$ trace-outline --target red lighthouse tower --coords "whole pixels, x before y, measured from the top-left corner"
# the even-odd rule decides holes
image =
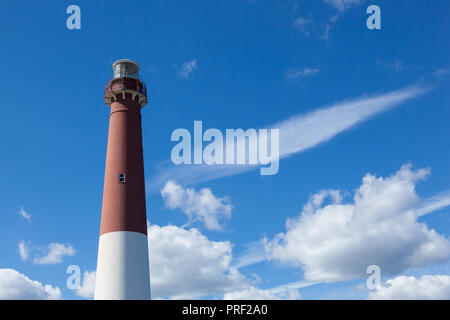
[[[139,66],[136,62],[126,59],[121,59],[113,63],[114,76],[107,84],[105,88],[105,103],[111,106],[106,163],[100,233],[95,290],[95,299],[150,299],[150,286],[146,213],[141,120],[141,108],[147,104],[147,97],[146,86],[140,79],[138,74]]]

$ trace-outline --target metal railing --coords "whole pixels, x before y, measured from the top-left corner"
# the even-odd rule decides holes
[[[142,78],[138,76],[134,76],[136,77],[125,77],[113,78],[115,77],[110,78],[108,82],[105,87],[105,92],[110,91],[112,91],[114,82],[118,82],[120,81],[115,81],[113,80],[122,79],[131,79],[138,80],[136,84],[136,88],[134,89],[133,87],[133,90],[135,90],[141,93],[146,96],[147,96],[147,87],[145,83],[146,82],[143,82]]]

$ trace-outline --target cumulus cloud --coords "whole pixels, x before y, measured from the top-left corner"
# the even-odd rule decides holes
[[[272,240],[264,239],[264,246],[270,260],[301,266],[304,272],[304,278],[308,281],[322,281],[326,282],[364,278],[366,269],[370,265],[378,265],[384,274],[394,274],[406,269],[444,262],[450,258],[450,244],[449,240],[418,220],[419,214],[416,209],[419,199],[415,191],[415,184],[426,177],[430,173],[430,169],[411,170],[411,165],[405,165],[394,174],[386,178],[375,176],[371,174],[365,175],[351,202],[345,204],[338,190],[324,190],[312,196],[310,200],[304,207],[299,217],[288,219],[286,226],[286,232],[277,234]]]
[[[401,300],[414,299],[418,300],[435,299],[450,300],[450,276],[446,275],[424,275],[419,278],[412,276],[399,276],[387,281],[387,285],[381,287],[374,292],[370,292],[368,299],[375,300]]]
[[[318,69],[305,67],[303,70],[298,70],[294,68],[289,68],[287,71],[287,78],[292,80],[310,76],[319,72],[321,71]]]
[[[0,299],[7,300],[48,300],[61,299],[61,292],[59,288],[47,284],[45,285],[37,281],[32,280],[15,270],[6,268],[7,269],[0,269]]]
[[[192,188],[185,188],[170,179],[161,190],[161,194],[164,200],[165,206],[171,209],[180,209],[189,219],[189,223],[197,221],[202,222],[207,229],[212,230],[220,230],[223,228],[218,220],[225,219],[230,219],[232,208],[227,197],[219,198],[213,195],[211,189],[207,188],[203,188],[197,192]]]
[[[195,299],[207,295],[222,295],[228,292],[242,290],[248,286],[249,280],[239,272],[237,268],[231,266],[232,256],[232,244],[227,241],[211,241],[204,235],[194,228],[186,229],[171,225],[162,227],[155,225],[149,225],[148,229],[152,298]]]
[[[180,71],[179,70],[179,75],[180,77],[185,79],[189,79],[191,75],[197,67],[197,63],[196,59],[192,60],[192,61],[184,63],[183,64]]]
[[[84,298],[90,299],[94,298],[95,288],[96,271],[85,271],[83,275],[83,279],[80,288],[75,290],[75,293],[79,296],[83,297]]]
[[[275,289],[261,289],[253,286],[249,286],[249,287],[243,290],[226,293],[223,298],[225,300],[299,300],[301,296],[298,290],[289,288]]]
[[[25,241],[22,241],[18,243],[19,254],[22,261],[26,261],[28,258],[30,254],[30,249],[28,245],[28,244],[25,243]]]
[[[44,255],[36,255],[33,260],[33,264],[55,264],[63,262],[62,258],[65,256],[71,256],[75,255],[75,250],[73,246],[68,244],[67,245],[58,243],[50,243],[46,249],[36,247],[36,249],[44,252]]]
[[[18,214],[23,218],[28,221],[31,221],[31,214],[27,213],[22,206],[19,209]]]

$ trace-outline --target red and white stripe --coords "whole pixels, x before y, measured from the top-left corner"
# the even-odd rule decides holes
[[[150,299],[150,285],[145,190],[142,144],[141,117],[139,101],[130,93],[117,95],[111,105],[104,187],[99,245],[95,291],[95,299]],[[119,174],[124,174],[124,181],[120,181]]]

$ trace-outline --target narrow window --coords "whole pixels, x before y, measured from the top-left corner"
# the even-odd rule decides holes
[[[119,173],[119,182],[121,183],[125,183],[126,181],[125,177],[125,173]]]

